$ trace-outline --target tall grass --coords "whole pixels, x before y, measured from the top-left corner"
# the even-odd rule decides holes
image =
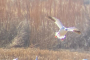
[[[22,48],[14,48],[10,49],[0,49],[0,60],[11,60],[15,58],[18,58],[20,60],[35,60],[36,56],[38,56],[38,60],[77,60],[88,59],[89,60],[90,58],[90,54],[85,52],[72,52],[68,50],[60,50],[58,51],[46,50],[34,49],[30,48],[26,49]]]
[[[90,42],[89,35],[90,37],[89,31],[90,29],[88,29],[89,27],[89,22],[88,24],[89,18],[89,14],[86,14],[90,12],[89,10],[90,6],[89,5],[85,7],[82,0],[64,0],[32,0],[24,0],[26,1],[18,0],[1,0],[0,5],[1,5],[0,10],[0,42],[0,47],[27,47],[25,46],[31,47],[35,47],[45,49],[54,49],[58,48],[71,49],[81,49],[89,50]],[[61,21],[66,27],[73,26],[77,27],[82,33],[83,34],[79,35],[72,33],[68,33],[66,38],[64,42],[62,42],[54,37],[54,32],[58,31],[58,27],[52,22],[45,17],[49,15],[50,16],[54,16],[61,20]],[[85,16],[87,15],[88,17]]]

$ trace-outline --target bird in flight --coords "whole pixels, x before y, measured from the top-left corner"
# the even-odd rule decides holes
[[[64,26],[63,25],[60,21],[60,20],[54,17],[48,16],[48,18],[52,20],[59,28],[59,31],[55,33],[55,37],[62,40],[63,41],[66,36],[66,33],[70,31],[73,32],[75,32],[79,34],[81,33],[80,30],[75,27],[71,27],[67,28]]]

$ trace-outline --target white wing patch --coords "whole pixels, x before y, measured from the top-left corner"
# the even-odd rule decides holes
[[[63,26],[59,19],[58,19],[54,17],[49,16],[48,18],[52,19],[59,28],[61,29]]]

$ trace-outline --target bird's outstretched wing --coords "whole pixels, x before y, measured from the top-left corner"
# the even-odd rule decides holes
[[[58,19],[54,17],[48,16],[48,18],[55,22],[56,25],[61,29],[63,26],[59,19]]]
[[[68,29],[68,31],[72,31],[75,32],[79,34],[81,34],[81,31],[78,29],[74,27],[70,27],[66,29]]]

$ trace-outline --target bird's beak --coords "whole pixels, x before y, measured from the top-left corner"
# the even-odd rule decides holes
[[[54,37],[57,38],[57,36]]]

